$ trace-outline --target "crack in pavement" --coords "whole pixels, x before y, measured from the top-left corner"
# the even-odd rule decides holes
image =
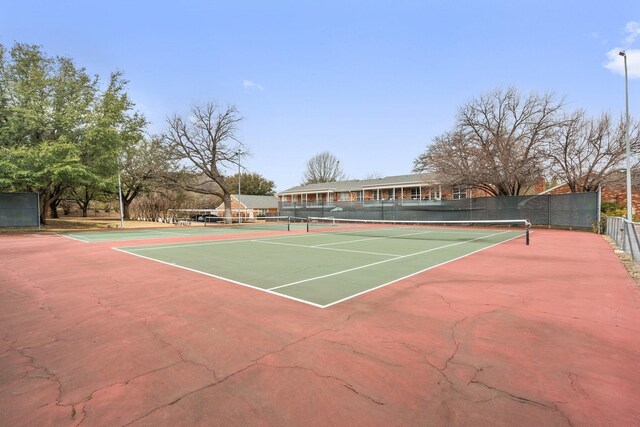
[[[583,397],[587,397],[589,398],[591,397],[588,392],[587,392],[582,388],[578,382],[578,376],[576,373],[570,372],[569,371],[568,376],[571,387],[575,392],[579,394]]]
[[[490,390],[492,390],[506,396],[508,398],[517,402],[541,408],[547,410],[557,412],[562,415],[566,419],[569,424],[571,424],[569,419],[563,414],[555,404],[549,404],[536,401],[531,399],[516,395],[505,390],[500,389],[496,387],[491,386],[481,381],[476,378],[477,372],[472,379],[467,384],[475,384],[480,385]]]
[[[176,404],[185,398],[209,388],[219,385],[231,378],[246,371],[259,364],[266,366],[270,365],[261,362],[263,359],[272,355],[280,353],[292,346],[314,337],[318,335],[332,330],[341,324],[349,321],[351,317],[350,313],[347,318],[338,322],[330,328],[327,328],[320,330],[289,343],[274,351],[269,352],[256,359],[250,360],[248,365],[229,374],[215,382],[195,389],[185,393],[171,401],[167,403],[154,408],[148,412],[123,425],[128,426],[147,417],[160,409]]]
[[[473,377],[467,384],[477,384],[501,394],[512,400],[517,402],[534,406],[557,413],[564,418],[568,425],[572,425],[571,420],[554,404],[548,404],[528,399],[488,385],[477,379],[477,375],[484,370],[468,363],[458,362],[453,362],[459,350],[461,342],[456,335],[456,329],[471,316],[466,316],[452,324],[450,329],[451,339],[455,345],[455,349],[445,362],[443,367],[440,367],[430,361],[428,357],[429,353],[426,353],[415,346],[405,342],[400,342],[396,343],[412,351],[421,356],[425,363],[439,372],[442,377],[447,382],[450,389],[465,399],[479,403],[483,403],[490,402],[494,398],[481,399],[483,400],[473,399],[457,386],[453,379],[448,376],[446,371],[450,364],[468,366],[475,370]],[[440,295],[437,295],[447,304],[451,310],[461,314],[465,314],[454,308],[450,302]],[[481,313],[481,315],[489,314],[505,308],[501,307],[486,313]],[[574,384],[573,377],[570,376],[571,383]]]
[[[343,387],[360,396],[369,400],[378,405],[384,406],[385,403],[370,396],[360,392],[351,384],[347,381],[341,378],[331,375],[323,375],[318,372],[314,369],[302,366],[297,365],[289,366],[285,366],[275,365],[257,362],[262,366],[278,369],[298,369],[312,372],[315,375],[321,378],[331,379],[341,383]]]
[[[144,322],[144,325],[147,330],[154,338],[172,349],[184,363],[186,363],[202,367],[208,371],[212,374],[215,380],[219,379],[214,369],[203,363],[200,363],[190,359],[186,359],[180,350],[174,345],[170,342],[164,339],[158,334],[153,331],[150,326],[148,322],[148,317],[143,317],[130,314],[134,317],[139,319],[142,318]]]
[[[57,385],[57,396],[54,403],[56,406],[65,407],[70,406],[61,402],[62,396],[62,383],[57,376],[46,367],[45,366],[41,366],[36,362],[35,357],[23,352],[30,348],[21,349],[10,346],[9,349],[17,353],[27,361],[27,365],[35,371],[39,370],[44,371],[45,375],[35,375],[29,378],[45,379],[44,380],[50,381]],[[20,379],[28,378],[30,372],[26,372]],[[50,402],[46,402],[39,407],[47,406],[51,403]]]
[[[636,333],[640,333],[640,330],[635,329],[616,324],[608,323],[576,316],[573,316],[560,313],[554,313],[542,310],[538,310],[527,308],[523,308],[516,306],[507,306],[499,304],[487,303],[473,303],[460,301],[459,304],[474,306],[479,306],[496,307],[504,309],[529,313],[542,314],[554,317],[573,320],[578,320],[595,324],[611,327]],[[497,311],[495,310],[491,312]]]
[[[568,425],[572,426],[570,419],[560,410],[556,404],[547,404],[529,399],[524,397],[513,394],[505,390],[500,389],[486,384],[478,380],[472,379],[468,384],[476,384],[480,385],[504,395],[508,398],[514,401],[525,404],[541,408],[547,410],[551,411],[556,412],[564,418],[568,424]]]
[[[446,373],[444,372],[444,368],[441,368],[432,363],[428,358],[430,354],[425,352],[410,344],[402,342],[391,342],[400,345],[412,351],[420,356],[424,362],[434,369],[438,371],[438,372],[444,379],[452,390],[456,391],[453,383]]]
[[[404,365],[395,364],[367,353],[357,350],[356,350],[354,346],[349,344],[343,343],[337,341],[333,341],[328,339],[322,339],[322,341],[328,342],[328,343],[344,347],[346,347],[351,350],[352,353],[363,356],[382,363],[389,366],[397,367],[401,367]]]

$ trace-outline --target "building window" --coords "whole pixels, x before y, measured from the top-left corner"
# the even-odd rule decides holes
[[[340,201],[349,201],[349,192],[340,192]]]
[[[411,188],[411,199],[415,199],[416,200],[420,199],[421,196],[420,187],[414,187],[416,188]]]
[[[453,187],[452,194],[452,198],[455,200],[464,199],[468,198],[466,196],[466,188],[462,187]]]
[[[356,194],[356,200],[360,202],[364,201],[363,191],[357,191]]]
[[[429,200],[434,200],[438,201],[441,200],[441,196],[442,198],[440,187],[436,188],[430,188],[429,191]]]

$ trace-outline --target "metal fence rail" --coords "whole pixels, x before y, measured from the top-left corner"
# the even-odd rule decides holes
[[[620,217],[606,217],[606,232],[624,252],[628,253],[636,263],[640,264],[640,239],[638,235],[638,229],[640,223],[631,222],[624,218]]]

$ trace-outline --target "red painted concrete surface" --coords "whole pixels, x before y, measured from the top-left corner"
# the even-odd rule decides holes
[[[318,425],[379,426],[396,425],[553,426],[610,425],[623,426],[640,425],[640,295],[638,289],[604,238],[590,233],[536,230],[529,247],[515,240],[326,309],[321,309],[114,251],[111,244],[87,244],[52,235],[0,236],[0,426]]]

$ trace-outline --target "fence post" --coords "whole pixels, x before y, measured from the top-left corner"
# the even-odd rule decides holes
[[[627,226],[626,221],[623,220],[622,223],[622,230],[621,228],[622,234],[622,250],[626,252],[627,238],[626,239],[627,234],[627,230],[626,228]]]
[[[38,230],[41,230],[41,221],[40,219],[41,215],[40,198],[39,193],[34,193],[36,201],[37,208],[37,212],[38,218],[37,217],[38,225]]]
[[[638,235],[636,225],[633,223],[629,224],[631,225],[633,231],[633,235],[635,244],[637,250],[640,251],[640,239]],[[636,259],[636,255],[632,253],[632,257],[635,262],[638,262],[638,259]]]
[[[597,192],[597,232],[598,234],[602,234],[601,225],[601,188],[599,185]]]
[[[551,196],[549,195],[547,195],[547,209],[548,225],[548,229],[552,228],[551,227],[551,206],[550,208],[551,200]]]

